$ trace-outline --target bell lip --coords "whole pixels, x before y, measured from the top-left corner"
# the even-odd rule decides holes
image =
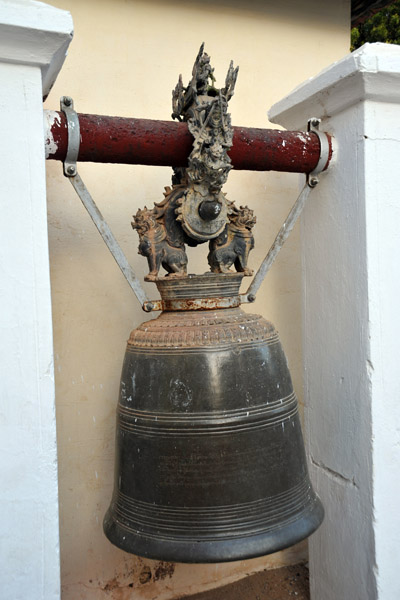
[[[170,562],[196,564],[227,562],[249,559],[263,556],[283,550],[307,538],[314,533],[321,524],[324,518],[324,509],[319,497],[315,494],[311,500],[297,518],[269,532],[243,537],[206,541],[166,540],[158,539],[137,533],[132,535],[115,520],[112,514],[111,505],[104,518],[103,527],[104,533],[111,543],[126,552],[150,559]]]

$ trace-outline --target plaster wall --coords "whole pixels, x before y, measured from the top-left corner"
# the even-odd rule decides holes
[[[268,557],[224,565],[170,565],[131,556],[113,547],[102,534],[102,520],[112,494],[115,414],[120,372],[128,332],[146,318],[63,173],[60,163],[48,162],[48,205],[56,379],[57,431],[58,438],[62,591],[63,600],[125,598],[166,600],[230,582],[253,571],[296,562],[306,556],[306,544]],[[189,79],[194,59],[202,40],[211,56],[218,84],[223,81],[231,58],[240,66],[239,78],[230,108],[234,125],[269,127],[266,110],[296,85],[349,51],[350,0],[334,2],[273,0],[195,2],[61,0],[52,4],[72,12],[75,34],[65,65],[45,106],[57,110],[60,95],[72,95],[78,112],[169,120],[171,111],[171,93],[181,72],[185,85]],[[137,238],[130,226],[131,215],[139,208],[160,200],[164,186],[170,184],[170,168],[81,164],[80,173],[138,275],[147,273],[146,260],[137,255]],[[250,311],[259,312],[274,322],[280,332],[300,401],[302,396],[300,255],[297,229],[280,255]],[[257,267],[298,194],[298,175],[270,173],[231,172],[225,191],[231,199],[254,208],[258,219],[255,230],[256,244],[250,263]],[[189,252],[189,271],[207,271],[206,247]],[[146,284],[150,296],[156,295],[151,284]]]

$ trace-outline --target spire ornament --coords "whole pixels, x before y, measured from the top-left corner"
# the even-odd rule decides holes
[[[162,265],[174,277],[185,277],[187,260],[183,260],[184,244],[195,246],[206,241],[210,241],[209,263],[213,272],[226,272],[232,264],[241,272],[248,275],[247,260],[249,251],[254,245],[251,229],[255,222],[252,212],[245,228],[235,226],[240,211],[226,197],[222,190],[232,166],[228,152],[232,146],[233,130],[227,104],[234,93],[238,72],[231,61],[225,80],[225,86],[220,89],[215,86],[214,70],[211,66],[210,57],[205,53],[203,42],[196,58],[188,86],[184,87],[181,74],[172,95],[172,118],[187,123],[193,138],[193,148],[188,160],[188,168],[174,168],[171,188],[166,188],[165,199],[151,211],[158,235],[151,234],[151,228],[146,230],[145,236],[139,222],[143,217],[142,211],[138,211],[131,226],[138,230],[140,239],[139,252],[148,258],[151,273],[146,277],[151,280],[157,279],[158,268]],[[164,236],[161,240],[160,227],[164,229]],[[177,249],[180,259],[177,264]],[[229,256],[224,255],[225,248]]]

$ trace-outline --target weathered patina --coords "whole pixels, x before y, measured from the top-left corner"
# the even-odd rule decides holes
[[[228,152],[232,145],[233,131],[227,105],[233,95],[239,68],[234,68],[231,61],[225,80],[225,87],[218,89],[215,85],[214,70],[202,44],[194,64],[192,76],[188,86],[184,88],[181,75],[172,95],[173,118],[188,123],[189,130],[193,137],[193,147],[188,159],[188,167],[175,166],[171,187],[166,187],[163,201],[155,204],[153,210],[138,209],[131,226],[137,230],[140,238],[139,253],[147,257],[150,271],[145,280],[156,281],[161,265],[172,277],[185,277],[187,261],[184,244],[193,246],[210,240],[209,264],[212,272],[228,272],[232,265],[247,276],[253,273],[247,266],[249,252],[255,246],[251,230],[256,220],[248,206],[238,208],[221,192],[232,166]]]
[[[104,531],[111,542],[123,550],[146,557],[179,562],[217,562],[243,559],[278,551],[309,536],[323,520],[323,508],[309,480],[295,392],[277,330],[259,315],[245,313],[241,308],[240,286],[244,276],[253,274],[247,261],[254,244],[252,229],[256,221],[252,210],[245,206],[236,207],[221,191],[232,165],[227,153],[232,143],[232,129],[227,108],[238,74],[231,63],[223,89],[217,89],[210,61],[202,46],[196,59],[190,84],[184,89],[181,77],[173,94],[173,117],[186,121],[195,140],[186,168],[175,167],[172,185],[165,188],[164,199],[151,209],[138,209],[131,226],[139,232],[139,252],[148,259],[150,271],[145,279],[155,282],[162,298],[153,305],[163,312],[132,331],[128,341],[122,373],[117,416],[115,485],[111,504],[104,520]],[[188,276],[185,243],[194,246],[209,240],[208,262],[212,272]],[[168,275],[159,276],[161,265]]]
[[[284,353],[275,327],[259,315],[244,313],[236,302],[243,273],[209,273],[180,279],[165,277],[156,281],[165,308],[159,317],[144,323],[130,333],[122,372],[117,416],[115,481],[113,499],[104,521],[104,530],[111,542],[125,551],[147,557],[177,562],[218,562],[244,559],[278,551],[307,537],[320,525],[324,510],[312,487],[308,475],[297,402]],[[193,303],[208,300],[209,305],[202,310]]]

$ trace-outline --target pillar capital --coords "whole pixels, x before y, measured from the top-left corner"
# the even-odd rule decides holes
[[[42,76],[42,92],[43,98],[47,96],[62,66],[73,35],[73,21],[70,13],[40,2],[32,0],[3,0],[0,11],[0,62],[40,67]]]
[[[269,112],[269,120],[290,129],[304,128],[305,124],[310,117],[314,117],[324,119],[329,118],[364,100],[371,100],[379,102],[400,103],[400,47],[383,43],[368,44],[349,54],[322,71],[317,75],[302,83],[284,98],[272,106]]]

